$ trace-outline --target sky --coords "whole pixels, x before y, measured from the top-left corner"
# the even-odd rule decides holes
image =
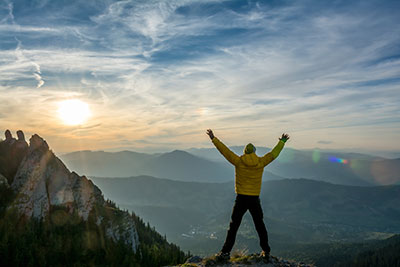
[[[282,132],[290,134],[289,146],[298,149],[344,149],[355,152],[370,151],[400,151],[400,5],[400,1],[256,1],[180,0],[163,1],[143,0],[127,1],[91,0],[44,0],[16,1],[0,0],[0,131],[10,130],[14,133],[21,128],[27,137],[35,133],[41,135],[58,154],[78,150],[111,150],[162,151],[195,147],[210,147],[211,143],[204,131],[209,128],[228,145],[243,145],[251,142],[258,146],[274,146]],[[72,99],[82,101],[88,105],[91,115],[85,122],[78,125],[66,125],[58,111],[61,102]]]

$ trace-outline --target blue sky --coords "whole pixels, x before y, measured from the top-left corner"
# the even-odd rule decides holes
[[[348,149],[356,151],[400,150],[400,122],[400,1],[219,1],[215,0],[155,1],[2,1],[0,6],[0,129],[23,130],[28,134],[38,133],[47,139],[55,151],[65,152],[80,149],[109,149],[158,150],[211,146],[204,130],[210,128],[230,146],[253,142],[257,145],[273,146],[282,132],[291,133],[290,147],[299,148]],[[57,102],[73,98],[88,102],[93,115],[84,125],[74,126],[64,125],[57,116]]]

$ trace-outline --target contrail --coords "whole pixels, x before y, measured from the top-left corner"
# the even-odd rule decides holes
[[[35,68],[35,70],[33,74],[37,82],[38,82],[37,87],[38,88],[39,88],[44,85],[44,82],[41,76],[41,74],[40,65],[32,61],[31,62]]]
[[[37,82],[37,88],[39,88],[43,86],[45,82],[44,81],[42,78],[41,73],[40,65],[37,63],[27,58],[23,53],[21,47],[21,42],[16,36],[15,38],[18,43],[15,51],[15,52],[17,59],[21,61],[29,61],[33,67],[33,76]]]
[[[27,58],[23,53],[21,49],[21,42],[15,35],[14,37],[17,42],[17,46],[15,50],[16,56],[18,60],[25,61],[30,61],[30,62],[34,68],[33,71],[33,76],[37,82],[37,88],[41,88],[44,84],[44,80],[42,78],[41,74],[40,65],[33,61]],[[9,13],[8,16],[10,19],[12,24],[16,26],[15,19],[15,18],[13,14],[13,3],[11,2],[12,3],[8,3],[8,9]]]

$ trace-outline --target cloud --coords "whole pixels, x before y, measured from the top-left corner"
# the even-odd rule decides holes
[[[333,142],[332,141],[320,140],[316,143],[321,144],[332,144]]]
[[[22,26],[18,25],[14,24],[6,24],[0,25],[0,30],[1,32],[14,33],[31,33],[40,34],[59,33],[61,29],[57,29],[49,27],[40,27],[26,26]]]
[[[5,9],[7,12],[7,16],[4,16],[4,18],[0,20],[1,25],[2,24],[8,22],[6,21],[11,21],[9,22],[14,23],[13,7],[13,3],[6,3],[8,2],[4,3],[7,5],[3,6],[0,6],[0,9]]]
[[[23,61],[24,63],[29,61],[30,63],[33,67],[33,76],[36,81],[37,81],[37,86],[35,87],[39,88],[43,86],[44,85],[44,81],[42,78],[39,64],[36,63],[28,59],[24,54],[21,48],[22,44],[22,43],[15,35],[14,38],[17,42],[17,45],[14,52],[16,57],[20,65]],[[19,32],[22,28],[15,22],[15,18],[13,13],[14,7],[13,3],[8,3],[7,8],[8,6],[8,16],[1,21],[1,24],[5,23],[9,20],[11,24],[1,25],[0,26],[0,32],[3,31],[8,31],[11,29],[18,29]],[[28,27],[30,31],[31,31],[36,28],[32,27]]]
[[[32,64],[35,68],[35,70],[33,74],[37,82],[38,82],[37,87],[38,88],[39,88],[44,85],[44,82],[41,76],[40,66],[37,63],[33,62],[32,63]]]
[[[37,81],[37,86],[35,87],[39,88],[44,85],[44,81],[42,78],[41,74],[40,65],[33,61],[28,59],[24,54],[23,50],[21,48],[21,41],[16,38],[16,40],[18,43],[18,44],[15,50],[15,56],[16,54],[18,64],[22,65],[26,65],[26,63],[30,64],[32,66],[33,70],[33,76],[36,81]]]
[[[125,140],[143,140],[154,143],[175,143],[177,139],[183,144],[202,141],[203,128],[214,127],[239,144],[251,130],[259,142],[280,133],[283,128],[304,138],[300,146],[312,146],[314,141],[307,141],[307,132],[316,131],[326,134],[326,129],[340,129],[344,132],[355,126],[366,141],[373,134],[365,132],[363,127],[397,127],[400,114],[397,76],[400,68],[398,45],[400,30],[394,27],[399,21],[392,7],[368,1],[364,3],[347,3],[340,7],[315,1],[313,6],[298,2],[273,4],[264,2],[190,1],[121,1],[115,2],[101,1],[96,8],[83,1],[77,1],[78,5],[53,7],[44,1],[40,7],[43,13],[39,16],[20,11],[25,9],[17,4],[11,5],[6,19],[0,19],[0,37],[8,42],[8,49],[0,49],[1,92],[14,92],[1,100],[26,101],[30,98],[45,97],[50,103],[35,102],[29,105],[33,113],[43,116],[40,105],[45,105],[49,111],[51,104],[72,95],[82,97],[97,110],[93,124],[99,127],[78,130],[95,139],[96,131],[108,132],[105,137],[111,140],[113,135],[122,133]],[[6,104],[20,114],[26,110],[18,105],[12,105]],[[44,91],[31,93],[32,81],[39,88]],[[345,141],[333,138],[332,143],[345,146]],[[66,129],[65,136],[75,138],[72,129]],[[51,129],[51,134],[57,135],[56,129]],[[35,126],[45,125],[35,121]]]

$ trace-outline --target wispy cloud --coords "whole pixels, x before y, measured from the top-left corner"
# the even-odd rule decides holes
[[[28,67],[32,70],[32,74],[34,78],[37,82],[37,86],[35,87],[39,88],[44,85],[44,81],[42,78],[41,74],[40,65],[37,63],[31,60],[25,56],[23,51],[21,48],[21,41],[16,38],[15,38],[18,44],[14,52],[16,59],[16,64],[12,64],[15,66],[16,65],[23,67],[24,69],[26,65]],[[7,69],[9,66],[5,66],[6,71]],[[13,66],[11,65],[11,69]],[[12,75],[11,77],[8,78],[12,78]]]
[[[201,146],[206,140],[203,129],[213,127],[232,144],[245,142],[249,135],[262,144],[268,139],[274,140],[283,131],[290,131],[297,147],[310,147],[318,145],[318,140],[324,140],[334,132],[330,146],[346,147],[353,145],[360,147],[367,142],[380,149],[389,148],[396,138],[386,130],[400,127],[399,89],[400,60],[399,56],[400,29],[394,27],[400,20],[395,11],[398,6],[395,0],[380,4],[374,1],[359,3],[344,3],[340,6],[314,1],[312,5],[299,2],[270,4],[265,2],[231,1],[99,1],[97,5],[79,1],[52,6],[45,1],[40,3],[41,17],[20,4],[5,3],[4,16],[0,18],[0,36],[5,43],[0,50],[0,70],[3,75],[0,81],[1,100],[0,115],[11,109],[20,116],[28,111],[19,103],[28,102],[29,115],[38,116],[38,121],[20,120],[21,128],[29,121],[32,130],[40,126],[56,139],[60,137],[74,141],[84,138],[87,145],[105,148],[120,147],[124,139],[138,145],[179,143],[183,146]],[[95,110],[90,126],[77,129],[62,126],[55,117],[45,115],[61,100],[72,96],[82,98]],[[0,119],[1,124],[9,123],[14,116],[8,115]],[[47,101],[32,100],[40,97]],[[37,91],[32,91],[33,81]]]
[[[35,70],[33,74],[35,78],[38,83],[37,86],[37,88],[41,88],[39,87],[43,86],[44,82],[41,76],[40,66],[37,63],[33,62],[32,63],[35,68]]]
[[[319,143],[317,144],[324,144],[324,145],[328,144],[332,144],[334,142],[331,141],[321,140],[317,142]]]
[[[39,88],[44,85],[44,81],[42,78],[39,64],[36,63],[26,58],[21,48],[21,42],[15,35],[14,37],[17,43],[17,46],[15,50],[15,54],[17,61],[21,65],[25,64],[24,63],[29,61],[33,68],[33,72],[32,74],[34,78],[37,82],[37,88]],[[9,24],[7,25],[0,25],[0,31],[8,31],[11,29],[15,29],[15,28],[19,30],[18,31],[22,28],[15,22],[15,20],[13,12],[14,7],[13,3],[7,3],[8,15],[4,18],[1,20],[1,24],[9,22]],[[31,30],[32,32],[33,27],[28,27],[30,32]]]

